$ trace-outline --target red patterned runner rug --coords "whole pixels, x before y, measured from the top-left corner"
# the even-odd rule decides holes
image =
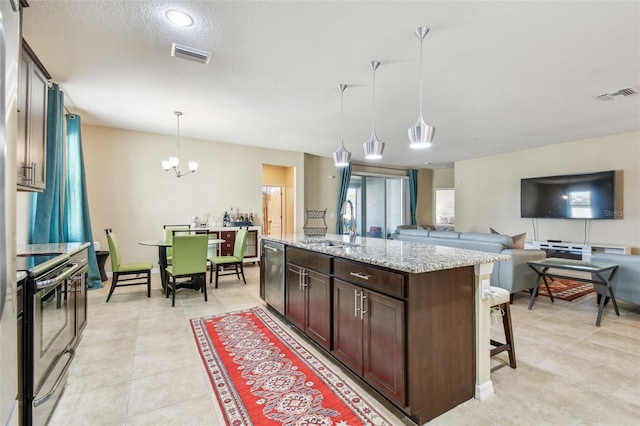
[[[555,298],[563,300],[571,301],[593,292],[594,292],[593,285],[578,281],[557,278],[551,279],[547,278],[552,294]],[[541,283],[538,290],[540,295],[549,296],[544,283]]]
[[[200,353],[227,424],[231,426],[250,425],[325,426],[392,425],[348,384],[330,370],[328,366],[302,346],[264,311],[257,306],[252,309],[200,318],[191,319],[191,325]]]

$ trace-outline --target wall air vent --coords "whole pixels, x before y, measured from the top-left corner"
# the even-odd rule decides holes
[[[614,92],[602,94],[595,97],[596,100],[603,101],[609,101],[621,99],[629,96],[636,95],[639,93],[637,89],[633,88],[625,88]]]
[[[203,64],[209,64],[212,54],[208,52],[194,48],[174,43],[172,43],[171,56],[175,57],[189,60]]]

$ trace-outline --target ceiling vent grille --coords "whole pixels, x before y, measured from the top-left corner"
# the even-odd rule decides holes
[[[625,88],[619,90],[615,92],[607,93],[596,96],[595,99],[599,101],[611,101],[638,94],[640,92],[634,88]]]
[[[203,64],[207,64],[210,62],[212,54],[208,52],[194,48],[174,43],[172,43],[171,54],[173,57],[185,59]]]

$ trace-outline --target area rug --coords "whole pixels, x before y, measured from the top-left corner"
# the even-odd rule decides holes
[[[258,306],[251,309],[189,320],[195,339],[213,388],[228,425],[286,425],[317,426],[389,425],[393,424],[317,357],[306,349],[290,334]]]
[[[548,278],[547,279],[549,286],[554,298],[570,301],[574,300],[590,293],[594,292],[592,284],[572,280],[556,278],[552,280]],[[538,291],[540,295],[549,296],[545,284],[541,283]]]

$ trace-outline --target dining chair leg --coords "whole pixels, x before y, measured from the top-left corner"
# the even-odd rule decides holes
[[[205,272],[202,277],[202,287],[204,295],[204,298],[205,302],[208,301],[207,290],[206,276],[206,272]]]
[[[148,297],[150,297],[151,293],[151,274],[150,270],[148,271],[147,272],[147,289]]]
[[[246,281],[244,273],[243,264],[241,261],[240,266],[240,270],[242,277],[243,280],[245,285],[246,285]]]
[[[175,301],[176,285],[176,278],[174,275],[172,282],[173,289],[172,290],[172,307],[176,306],[175,305]]]
[[[217,263],[215,269],[215,287],[213,288],[217,289],[218,288],[219,270]]]
[[[240,272],[238,267],[239,265],[237,262],[235,265],[234,263],[235,271],[238,281],[241,277],[240,276]]]
[[[106,302],[109,302],[110,298],[112,295],[115,289],[118,279],[118,274],[117,272],[113,272],[112,279],[111,287],[107,298]]]

